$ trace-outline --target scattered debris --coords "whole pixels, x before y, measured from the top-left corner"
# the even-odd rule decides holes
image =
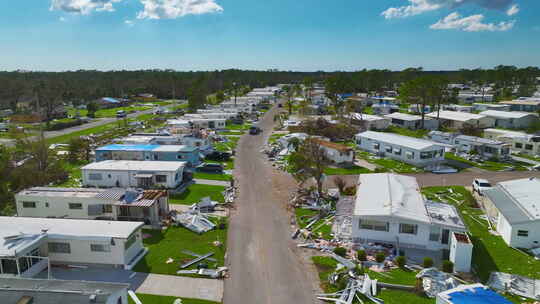
[[[431,298],[435,298],[438,293],[457,287],[460,283],[449,274],[441,271],[435,268],[426,268],[419,272],[416,276],[416,278],[422,279],[422,285],[425,292],[427,296]]]
[[[201,234],[215,229],[216,225],[205,216],[199,212],[195,211],[190,211],[192,212],[188,212],[177,214],[174,218],[175,223],[179,224],[192,231],[196,233]]]
[[[487,283],[488,286],[496,290],[507,292],[519,296],[537,300],[540,299],[540,280],[536,280],[531,278],[526,277],[507,273],[499,272],[492,272],[489,279]]]
[[[321,294],[317,295],[318,299],[322,300],[336,303],[349,304],[353,303],[356,298],[362,303],[362,302],[358,296],[358,292],[363,295],[373,302],[378,304],[382,304],[385,302],[380,299],[375,297],[377,290],[377,280],[371,280],[367,274],[359,278],[350,278],[344,290],[339,291],[335,293],[325,294]]]
[[[197,203],[193,204],[190,208],[191,210],[205,213],[209,213],[214,211],[216,206],[218,205],[218,201],[212,201],[210,197],[203,197],[199,203]]]
[[[216,279],[226,277],[228,271],[228,267],[221,267],[217,269],[203,269],[205,268],[194,270],[181,270],[177,271],[177,274],[195,274],[203,276],[205,276]]]
[[[170,264],[174,262],[174,259],[173,259],[169,257],[166,261],[165,263],[168,264]]]
[[[213,255],[215,254],[212,252],[201,256],[197,255],[196,256],[198,257],[180,266],[182,269],[186,268],[203,260],[207,259]]]

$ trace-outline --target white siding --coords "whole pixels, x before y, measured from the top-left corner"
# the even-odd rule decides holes
[[[104,170],[82,169],[82,175],[83,185],[93,187],[116,187],[116,186],[125,188],[128,187],[138,187],[137,180],[134,175],[141,174],[145,174],[145,172],[136,170],[128,171],[110,171]],[[167,171],[153,171],[152,174],[157,175],[167,175],[167,183],[154,183],[157,185],[162,185],[168,188],[174,188],[182,182],[182,169],[175,172]],[[101,174],[101,180],[90,180],[90,174]],[[176,174],[178,174],[178,180],[174,179]]]
[[[113,213],[108,214],[106,213],[98,215],[88,216],[88,206],[92,205],[113,204],[110,202],[93,198],[81,197],[56,197],[52,198],[46,197],[40,197],[20,195],[16,195],[16,204],[18,216],[27,217],[62,217],[67,215],[68,218],[79,219],[94,219],[99,216],[107,216],[114,217]],[[36,202],[36,208],[23,208],[23,202]],[[69,203],[78,203],[82,204],[82,209],[69,209]]]

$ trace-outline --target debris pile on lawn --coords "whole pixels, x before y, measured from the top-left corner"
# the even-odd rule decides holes
[[[203,197],[200,202],[193,204],[190,208],[192,211],[205,213],[209,213],[214,211],[216,206],[218,205],[218,201],[213,201],[208,197]]]
[[[385,302],[380,299],[375,297],[377,294],[377,280],[371,280],[367,274],[362,276],[356,277],[350,273],[349,274],[350,277],[347,283],[346,288],[340,291],[334,293],[326,294],[318,294],[317,298],[321,300],[337,303],[350,304],[357,300],[361,303],[363,302],[358,295],[359,294],[363,295],[370,300],[375,303],[379,304],[383,304]]]
[[[439,293],[457,287],[460,283],[449,274],[438,270],[435,268],[426,268],[419,272],[415,277],[422,280],[422,285],[426,295],[431,298],[435,298]]]
[[[531,278],[526,277],[507,273],[499,272],[492,272],[487,283],[488,286],[496,290],[510,293],[519,296],[537,300],[540,299],[540,280],[536,280]]]
[[[186,228],[196,233],[201,234],[212,230],[216,228],[216,225],[211,221],[204,215],[197,211],[191,211],[189,212],[179,213],[174,216],[174,221],[177,225],[181,225]]]
[[[202,276],[206,276],[215,279],[225,278],[227,277],[228,269],[227,267],[220,267],[216,269],[207,269],[203,268],[194,270],[181,270],[177,271],[177,274],[194,274]]]
[[[224,203],[226,204],[230,204],[234,203],[235,200],[237,195],[237,188],[235,187],[227,187],[223,193],[222,193],[224,197]]]

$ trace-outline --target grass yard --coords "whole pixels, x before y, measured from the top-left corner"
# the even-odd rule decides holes
[[[132,269],[137,272],[176,275],[176,271],[179,270],[179,265],[193,259],[193,256],[183,253],[182,250],[187,250],[199,254],[204,254],[214,252],[213,258],[218,262],[212,262],[205,259],[204,263],[208,264],[209,268],[214,269],[224,265],[224,258],[226,251],[227,229],[219,230],[213,230],[200,235],[182,227],[176,227],[172,226],[164,230],[143,230],[143,235],[147,235],[152,236],[143,239],[144,246],[149,249],[147,255]],[[223,244],[219,247],[213,246],[216,240]],[[165,263],[170,258],[174,259],[173,263]],[[196,264],[185,269],[196,269]]]
[[[514,155],[518,157],[519,157],[535,161],[540,162],[540,157],[537,157],[522,153],[515,153]]]
[[[209,197],[215,201],[224,202],[224,198],[222,193],[226,188],[222,186],[209,185],[199,184],[193,184],[186,189],[183,193],[179,194],[170,195],[169,199],[169,203],[174,204],[178,204],[191,205],[194,203],[198,203],[201,199],[205,197]]]
[[[241,131],[245,131],[249,129],[251,126],[251,124],[249,123],[237,124],[227,123],[226,125],[226,129],[231,130]]]
[[[324,169],[324,173],[327,175],[355,175],[367,173],[373,173],[369,169],[355,165],[349,168],[342,168],[328,167]]]
[[[464,163],[471,166],[490,171],[502,171],[506,169],[513,168],[518,171],[525,171],[527,170],[526,166],[530,166],[531,165],[519,162],[513,162],[491,161],[486,161],[479,163],[465,159],[456,155],[452,153],[445,153],[445,158]]]
[[[240,138],[241,137],[233,137],[229,136],[227,142],[221,142],[214,145],[214,148],[219,151],[222,152],[227,152],[231,151],[235,149]]]
[[[82,186],[81,181],[82,176],[81,167],[89,163],[85,161],[81,161],[76,163],[71,163],[67,161],[64,162],[64,167],[68,172],[69,175],[68,180],[62,183],[53,186],[56,187],[75,188],[80,187]]]
[[[358,158],[361,158],[371,163],[381,167],[378,171],[382,172],[387,171],[398,173],[416,173],[423,172],[423,169],[419,168],[403,162],[387,158],[381,158],[377,157],[370,153],[365,151],[356,150],[356,154]]]
[[[382,274],[369,270],[366,271],[370,278],[375,279],[381,282],[392,284],[397,284],[404,285],[415,286],[416,282],[416,277],[417,272],[413,271],[409,271],[397,268]]]
[[[193,174],[193,178],[196,179],[216,180],[219,181],[228,181],[232,180],[232,176],[228,174],[218,174],[212,173],[198,172],[194,172]]]
[[[68,143],[70,139],[82,136],[87,136],[93,134],[97,134],[116,129],[119,127],[119,122],[112,122],[110,123],[83,130],[73,132],[55,137],[49,138],[46,140],[48,144],[61,143]]]
[[[272,134],[269,138],[268,143],[272,144],[273,143],[277,142],[278,139],[288,134]]]
[[[311,226],[312,232],[317,235],[321,238],[328,240],[332,240],[332,220],[328,221],[325,219],[321,219]],[[318,214],[318,211],[300,208],[296,208],[295,211],[296,219],[297,223],[300,228],[305,228],[310,221],[310,218]],[[312,230],[315,229],[315,231]]]
[[[246,133],[244,132],[246,131],[219,131],[218,133],[217,131],[218,135],[225,135],[240,136]]]
[[[336,268],[338,263],[333,259],[329,257],[321,256],[312,256],[312,260],[317,269],[320,281],[320,285],[325,293],[331,293],[339,291],[336,286],[332,285],[328,281],[329,276],[334,272]]]
[[[129,106],[125,107],[122,107],[106,109],[101,109],[97,111],[96,110],[95,117],[97,118],[116,117],[116,112],[122,110],[127,112],[140,111],[151,109],[153,107],[145,106]],[[83,117],[87,116],[88,110],[84,109],[79,110],[74,108],[69,108],[68,111],[68,115],[72,116],[73,117],[75,116],[78,111],[80,115],[82,117]]]
[[[412,130],[405,128],[398,127],[391,125],[390,127],[385,130],[382,131],[384,132],[395,133],[401,135],[412,137],[420,138],[424,138],[429,132],[429,130]]]
[[[145,294],[137,293],[136,295],[142,303],[147,304],[172,304],[178,297],[165,296]],[[183,304],[219,304],[219,302],[215,302],[206,300],[186,298],[180,298]],[[127,302],[130,304],[135,304],[135,302],[128,296],[129,301]]]
[[[540,262],[520,251],[508,247],[501,237],[493,235],[488,231],[488,222],[478,217],[484,213],[479,209],[471,207],[476,204],[470,192],[463,187],[457,186],[450,187],[429,187],[423,189],[423,193],[430,199],[439,200],[437,196],[451,203],[456,203],[450,197],[460,201],[466,202],[457,206],[467,227],[472,235],[472,241],[474,246],[473,255],[473,266],[481,280],[485,282],[489,278],[489,274],[494,271],[508,272],[529,277],[536,279],[540,279]],[[453,193],[448,192],[448,189],[452,189]]]
[[[309,218],[310,218],[318,214],[319,212],[315,210],[312,210],[300,208],[296,208],[295,211],[296,219],[297,223],[300,228],[304,228],[309,222]]]
[[[384,303],[391,304],[436,304],[436,299],[432,299],[425,296],[421,296],[414,293],[404,291],[384,289],[375,297],[382,299]]]

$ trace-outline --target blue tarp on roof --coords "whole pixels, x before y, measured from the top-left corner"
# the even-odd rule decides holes
[[[450,298],[451,303],[456,304],[512,304],[512,303],[499,294],[491,290],[480,287],[477,287],[472,290],[457,291],[449,294],[448,295]]]
[[[121,101],[117,99],[109,97],[106,97],[102,98],[103,103],[104,102],[113,103],[121,103]]]
[[[119,150],[124,151],[151,151],[161,146],[157,145],[132,145],[114,144],[110,144],[112,145],[108,145],[97,148],[96,151],[110,151],[114,150],[119,151]]]

